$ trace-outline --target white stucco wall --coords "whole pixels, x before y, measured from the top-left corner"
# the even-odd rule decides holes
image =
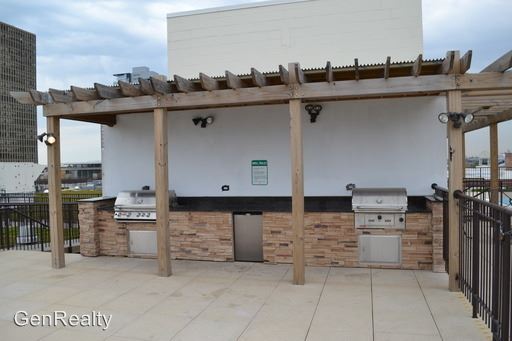
[[[199,71],[213,76],[224,75],[226,68],[237,74],[250,73],[250,67],[255,67],[261,71],[276,71],[279,64],[286,65],[290,62],[300,62],[302,67],[323,67],[328,59],[335,65],[344,65],[353,64],[354,58],[359,58],[359,64],[384,62],[387,56],[391,56],[393,61],[414,60],[423,50],[421,0],[308,0],[304,1],[275,1],[202,11],[169,14],[167,19],[168,71],[170,78],[175,73],[187,78],[198,77]]]
[[[446,109],[445,97],[383,99],[323,103],[324,108],[316,124],[309,123],[309,116],[303,111],[304,131],[305,194],[311,196],[351,195],[345,189],[346,183],[354,183],[358,186],[406,187],[410,195],[431,194],[430,183],[446,184],[446,127],[438,122],[437,114]],[[291,192],[289,142],[289,114],[287,105],[275,105],[176,112],[169,112],[169,138],[170,186],[180,196],[289,196]],[[154,188],[153,122],[151,113],[118,116],[116,127],[104,127],[103,169],[104,173],[103,184],[104,195],[116,195],[120,190],[139,189],[146,184]],[[269,183],[266,187],[251,185],[251,160],[269,160]],[[215,116],[214,124],[204,129],[193,125],[192,117],[209,115]],[[230,185],[230,192],[221,192],[221,185]]]

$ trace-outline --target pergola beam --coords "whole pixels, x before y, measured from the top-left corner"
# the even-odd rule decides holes
[[[282,65],[279,65],[279,69],[280,79],[282,83],[288,85],[290,81],[289,74],[288,70]]]
[[[75,99],[79,101],[89,101],[96,100],[100,99],[96,90],[92,89],[87,89],[75,86],[71,86],[71,90]]]
[[[384,65],[384,76],[383,74],[384,79],[388,79],[390,75],[391,58],[392,57],[388,56]]]
[[[123,97],[123,95],[119,87],[114,87],[103,85],[98,83],[94,83],[94,87],[96,91],[100,98],[106,99],[110,99]]]
[[[472,50],[469,50],[461,57],[460,62],[460,73],[463,74],[464,74],[470,69],[472,60]]]
[[[208,91],[219,90],[220,88],[219,82],[215,79],[203,73],[200,73],[199,75],[201,86],[203,89]]]
[[[358,58],[355,58],[354,61],[354,78],[355,80],[359,80],[360,78],[359,69],[359,65]]]
[[[177,75],[174,75],[174,81],[178,91],[184,93],[194,92],[196,89],[192,82],[189,80]]]
[[[510,50],[502,56],[490,64],[481,71],[482,72],[498,72],[502,73],[508,70],[508,69],[512,68],[512,50]]]
[[[59,90],[50,88],[49,93],[54,103],[69,103],[73,102],[74,99],[72,93],[68,91]]]
[[[241,79],[241,78],[234,74],[229,71],[226,70],[225,72],[226,80],[227,87],[231,89],[238,89],[244,87],[243,83]]]
[[[68,103],[53,103],[45,105],[47,116],[60,116],[131,113],[151,111],[158,107],[164,106],[171,110],[185,110],[209,107],[235,106],[265,104],[274,104],[286,102],[292,98],[300,98],[304,101],[311,101],[357,99],[383,97],[428,95],[437,94],[447,91],[454,90],[470,91],[475,90],[501,90],[512,89],[512,75],[497,73],[484,73],[480,74],[452,75],[438,75],[414,77],[393,77],[386,80],[382,78],[341,81],[330,83],[324,82],[302,83],[300,92],[293,92],[287,85],[271,85],[260,88],[256,87],[241,88],[234,92],[229,89],[218,90],[209,92],[205,91],[196,91],[189,93],[176,93],[164,95],[158,97],[150,96],[128,97],[97,101],[97,100]],[[34,104],[30,96],[18,93],[12,94],[25,103]],[[295,73],[289,69],[290,78],[293,76],[300,80],[300,72],[297,78],[297,68]]]
[[[49,104],[50,102],[49,94],[35,90],[29,90],[30,95],[33,101],[36,105],[42,105]]]
[[[262,88],[266,86],[267,86],[267,81],[265,76],[255,68],[251,68],[251,75],[252,81],[255,87],[256,86]]]
[[[332,66],[330,61],[327,61],[325,69],[326,77],[326,82],[331,83],[334,81],[334,76]]]
[[[420,75],[422,66],[423,58],[422,54],[419,54],[419,55],[415,61],[412,68],[412,72],[411,75],[415,77],[417,77]]]
[[[446,57],[443,62],[441,66],[441,73],[446,74],[454,73],[451,71],[453,71],[455,60],[455,51],[448,51]]]
[[[483,116],[477,116],[474,121],[470,123],[463,126],[464,132],[469,132],[480,129],[484,128],[491,125],[491,124],[495,124],[507,121],[512,119],[512,108],[502,112],[498,114]]]
[[[142,78],[139,78],[139,83],[141,92],[146,95],[151,95],[155,94],[155,92],[150,80]]]
[[[156,93],[159,94],[164,95],[170,93],[171,93],[171,86],[169,82],[153,77],[150,77],[150,81],[151,85]]]
[[[118,83],[119,86],[122,94],[127,97],[133,97],[142,96],[143,94],[139,86],[125,82],[120,80]]]

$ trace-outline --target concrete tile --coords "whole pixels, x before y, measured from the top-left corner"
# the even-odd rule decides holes
[[[151,340],[234,340],[241,334],[240,340],[318,340],[372,340],[372,307],[374,316],[375,340],[439,340],[441,335],[444,340],[486,340],[485,330],[479,320],[473,320],[467,300],[460,295],[447,291],[447,274],[435,274],[428,271],[381,270],[362,268],[306,268],[306,285],[296,286],[291,284],[292,267],[288,264],[234,263],[184,261],[173,261],[173,276],[166,278],[156,277],[156,260],[115,257],[82,257],[78,255],[66,255],[67,267],[57,270],[51,269],[49,253],[17,251],[13,252],[0,252],[0,271],[5,275],[0,280],[0,338],[10,340],[34,340],[43,338],[59,340],[80,339],[89,340],[104,339],[116,341]],[[17,310],[27,310],[30,314],[64,310],[68,313],[89,313],[94,310],[113,315],[110,328],[105,333],[93,328],[13,328],[12,317]]]
[[[23,300],[27,300],[45,302],[51,304],[67,298],[80,292],[80,289],[76,288],[67,287],[59,286],[48,286],[39,290],[33,291],[30,293],[19,297]]]
[[[1,336],[2,340],[11,340],[15,341],[17,340],[24,341],[39,340],[44,337],[58,330],[52,327],[37,327],[27,326],[19,327],[15,325],[13,321],[6,321],[0,320],[0,326]]]
[[[76,341],[100,341],[105,339],[106,337],[105,335],[93,334],[85,332],[80,329],[62,329],[62,328],[47,336],[39,340],[44,341],[67,341],[71,340]]]
[[[373,341],[373,336],[371,330],[364,329],[356,331],[352,330],[350,331],[334,329],[322,328],[315,328],[312,326],[310,330],[306,339],[308,341]]]
[[[0,287],[0,298],[13,299],[21,297],[32,293],[48,287],[48,284],[43,284],[38,282],[32,281],[16,281],[16,282]]]
[[[29,314],[33,313],[43,308],[49,304],[45,302],[35,301],[16,299],[2,299],[0,302],[0,320],[12,321],[15,314],[19,311],[25,311]]]
[[[86,289],[74,295],[68,297],[56,302],[61,304],[81,307],[85,307],[91,309],[98,307],[124,294],[114,291],[109,291],[102,289],[98,289],[94,288],[92,289]]]
[[[225,341],[236,340],[243,331],[247,323],[245,321],[235,320],[237,321],[229,320],[225,321],[221,320],[212,320],[200,317],[193,321],[177,334],[173,337],[172,341],[201,341],[205,340],[212,341]]]
[[[171,295],[163,300],[148,311],[149,314],[154,314],[169,315],[192,318],[196,317],[200,313],[209,305],[212,303],[215,298],[208,296],[175,296]]]
[[[412,340],[417,341],[442,341],[441,337],[439,336],[420,335],[416,334],[389,333],[376,332],[374,341],[408,341]],[[466,340],[464,339],[460,339],[460,341]]]
[[[192,319],[187,317],[174,315],[148,314],[143,315],[128,325],[122,328],[114,334],[114,336],[125,337],[131,337],[136,339],[156,341],[164,340],[168,341],[188,324]]]
[[[166,295],[155,292],[141,292],[133,290],[117,297],[112,300],[107,302],[97,308],[104,310],[113,310],[139,314],[143,313],[160,303],[164,299],[166,298]]]

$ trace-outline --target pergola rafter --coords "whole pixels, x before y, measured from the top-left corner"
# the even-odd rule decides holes
[[[224,77],[213,77],[200,72],[198,79],[187,79],[174,74],[173,81],[163,81],[157,78],[139,79],[139,85],[119,81],[118,86],[108,86],[97,83],[90,89],[71,86],[70,91],[51,89],[47,92],[32,91],[11,93],[20,103],[45,106],[43,111],[49,123],[48,133],[58,132],[60,118],[114,125],[118,114],[152,112],[155,120],[155,180],[157,195],[157,222],[159,274],[165,276],[170,274],[170,257],[168,249],[168,215],[167,136],[167,111],[251,105],[289,104],[290,116],[290,142],[292,167],[292,207],[294,284],[304,284],[304,197],[301,112],[301,103],[305,102],[419,96],[447,95],[449,111],[463,111],[463,98],[471,98],[478,93],[512,92],[512,74],[504,72],[510,67],[507,57],[503,57],[485,72],[477,74],[466,74],[470,67],[472,56],[471,50],[461,58],[458,51],[449,51],[444,59],[426,60],[420,54],[414,61],[392,63],[389,56],[383,64],[363,65],[356,58],[353,65],[342,67],[333,67],[329,61],[325,67],[314,69],[302,69],[298,63],[291,63],[286,67],[280,65],[278,71],[266,73],[252,68],[250,74],[238,75],[226,70]],[[451,149],[449,189],[451,194],[462,188],[463,166],[463,131],[449,122],[447,131]],[[58,211],[50,219],[51,230],[62,229],[57,176],[60,172],[59,144],[49,147],[49,176],[55,180],[49,191],[51,212]],[[458,249],[458,208],[450,194],[449,211],[452,223],[450,235],[450,288],[456,289]],[[64,266],[63,249],[58,243],[51,246],[55,268]]]

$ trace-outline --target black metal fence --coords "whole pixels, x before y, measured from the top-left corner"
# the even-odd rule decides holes
[[[0,250],[6,250],[10,249],[21,250],[31,250],[50,251],[49,215],[48,196],[42,193],[11,193],[9,194],[0,194]],[[95,193],[90,194],[69,194],[63,195],[64,244],[66,252],[74,252],[79,250],[80,231],[78,217],[78,200],[99,196]]]
[[[501,341],[510,340],[511,310],[511,257],[510,253],[511,243],[511,226],[512,210],[466,194],[458,190],[453,194],[458,201],[460,211],[459,220],[460,224],[459,247],[460,257],[459,280],[460,288],[467,298],[473,305],[473,317],[482,319],[492,331],[494,341]]]
[[[487,201],[490,201],[490,195],[491,191],[490,184],[490,167],[479,167],[477,168],[466,168],[464,182],[464,192],[468,195]],[[503,206],[512,207],[512,168],[500,167],[498,174],[499,179],[497,188],[499,204]]]

